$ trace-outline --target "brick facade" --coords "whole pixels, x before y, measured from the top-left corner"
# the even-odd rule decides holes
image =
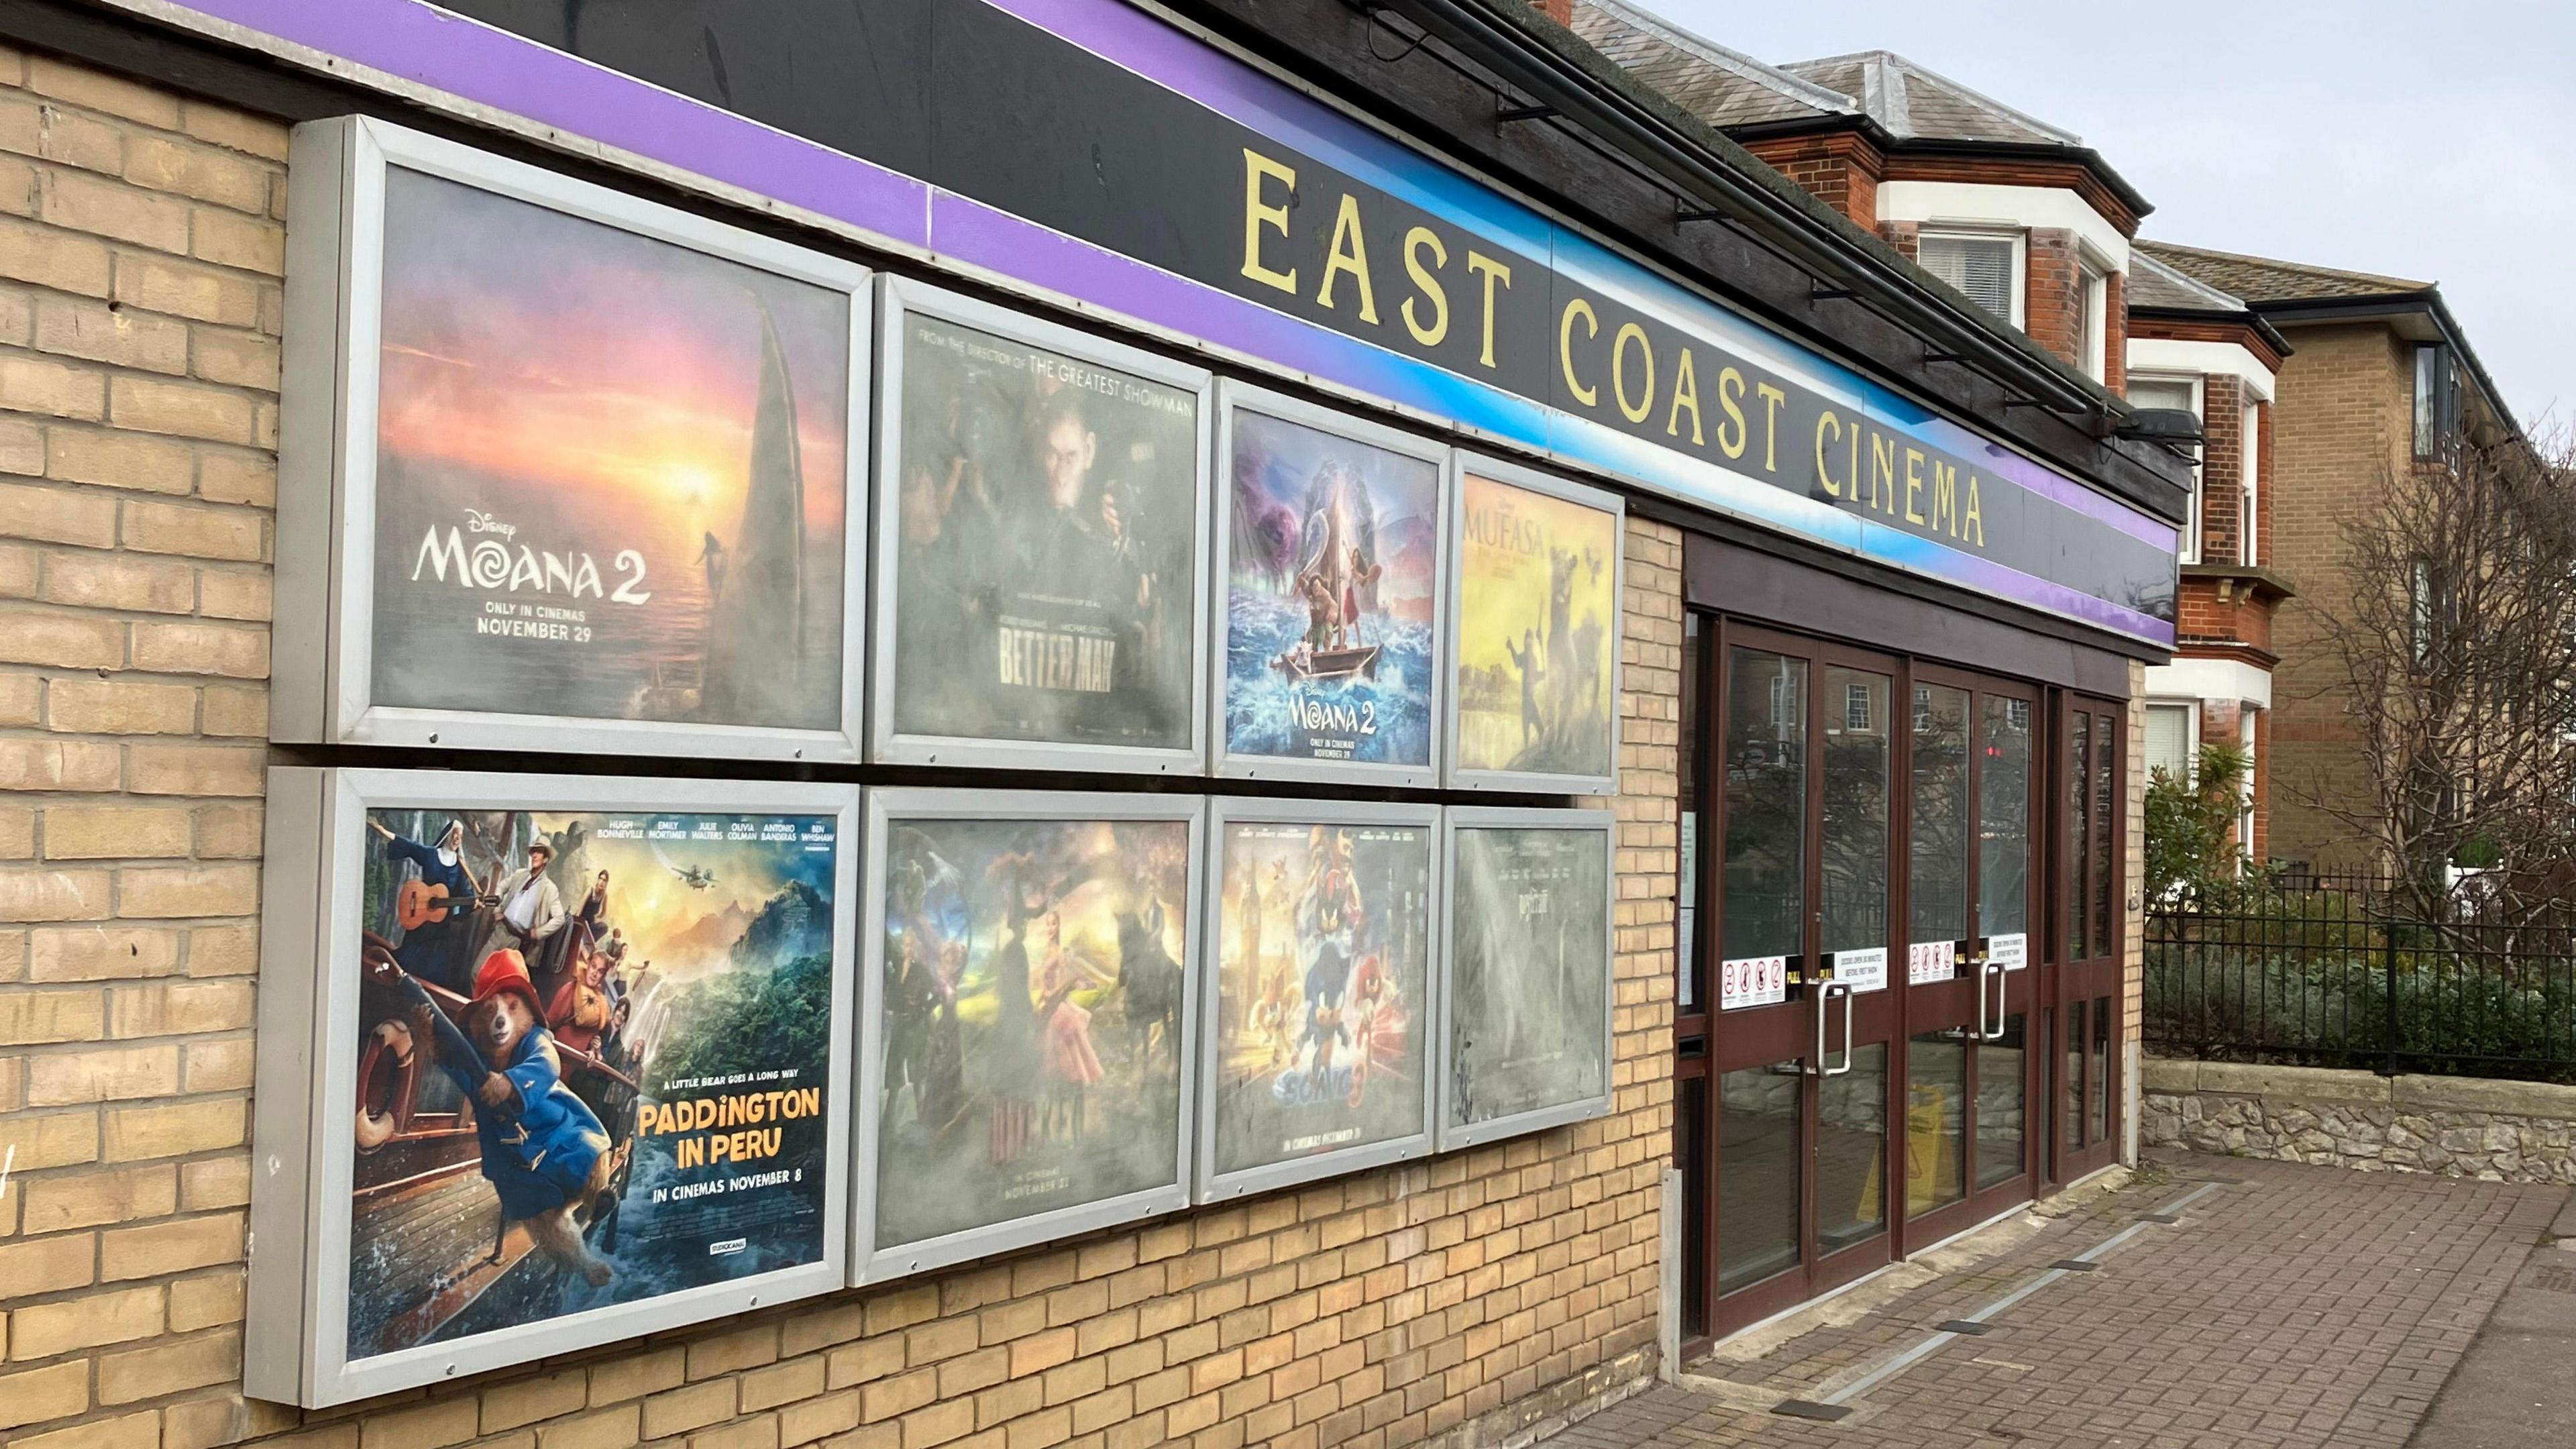
[[[1850,130],[1810,134],[1747,139],[1745,148],[1793,182],[1864,228],[1878,227],[1877,186],[1883,178],[1885,159],[1868,139]]]
[[[2272,725],[2271,855],[2309,862],[2319,870],[2371,869],[2376,865],[2368,846],[2318,805],[2320,801],[2364,799],[2369,786],[2339,685],[2343,676],[2324,628],[2351,597],[2343,523],[2395,470],[2409,465],[2412,421],[2412,360],[2405,342],[2383,323],[2300,326],[2289,335],[2294,350],[2281,369],[2272,417],[2275,440],[2271,551],[2273,566],[2301,591],[2277,613],[2273,647],[2279,655]]]
[[[0,1435],[44,1449],[208,1444],[206,1398],[238,1375],[264,750],[285,144],[283,127],[101,73],[0,46],[0,582],[0,932],[0,1143],[14,1151],[0,1195]]]
[[[62,62],[0,51],[0,473],[0,780],[0,1120],[13,1159],[0,1189],[0,1433],[11,1449],[205,1449],[253,1441],[304,1449],[795,1449],[873,1449],[1486,1443],[1653,1375],[1661,1176],[1668,1158],[1681,626],[1679,533],[1641,518],[1629,523],[1618,859],[1615,1108],[1608,1119],[1252,1200],[390,1399],[308,1414],[239,1396],[264,739],[286,134],[282,125]]]

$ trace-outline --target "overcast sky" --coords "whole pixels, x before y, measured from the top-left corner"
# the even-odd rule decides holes
[[[1885,48],[2086,139],[2155,206],[2141,233],[2150,238],[2437,282],[2473,348],[2524,425],[2576,415],[2576,8],[2561,0],[2250,0],[2176,0],[2106,7],[1979,0],[1861,0],[1757,5],[1735,0],[1640,0],[1675,24],[1769,63]]]

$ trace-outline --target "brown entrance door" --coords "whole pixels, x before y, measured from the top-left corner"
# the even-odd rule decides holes
[[[1907,888],[1902,969],[1906,980],[1903,1103],[1905,1248],[1911,1253],[2031,1198],[2039,1162],[2031,1106],[2040,1097],[2038,998],[2030,937],[2033,868],[2040,816],[2035,747],[2040,696],[2029,686],[1927,665],[1916,665],[1909,678]]]
[[[2124,1059],[2122,958],[2125,915],[2124,708],[2115,702],[2063,692],[2059,694],[2050,809],[2059,865],[2047,943],[2054,962],[2051,1178],[2068,1183],[2116,1161],[2122,1132],[2120,1074]]]
[[[1678,1123],[1683,1172],[1703,1187],[1686,1201],[1684,1320],[1689,1339],[1721,1335],[1865,1274],[1891,1260],[1890,1212],[1897,1173],[1889,1135],[1898,1008],[1890,927],[1896,880],[1898,664],[1880,655],[1709,620],[1699,634],[1704,718],[1714,723],[1691,798],[1700,850],[1698,920],[1710,923],[1699,1011],[1683,1011]]]

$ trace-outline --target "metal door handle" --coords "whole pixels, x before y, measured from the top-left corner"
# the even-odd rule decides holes
[[[1999,1041],[2005,1034],[2008,1005],[2008,976],[2001,964],[1989,963],[1981,967],[1979,985],[1979,1029],[1982,1040]],[[1990,980],[1996,983],[1994,1024],[1990,1030],[1986,1024],[1986,987]]]
[[[1813,1071],[1820,1077],[1830,1077],[1845,1074],[1851,1070],[1851,1038],[1853,1022],[1854,994],[1847,984],[1827,981],[1820,983],[1816,999],[1816,1035]],[[1828,1068],[1826,1064],[1827,1013],[1830,1003],[1837,994],[1844,1001],[1844,1041],[1841,1066]]]
[[[1831,983],[1827,991],[1838,991],[1843,1002],[1844,1041],[1841,1065],[1826,1071],[1825,1076],[1837,1076],[1849,1073],[1853,1069],[1854,1017],[1856,994],[1847,983]]]

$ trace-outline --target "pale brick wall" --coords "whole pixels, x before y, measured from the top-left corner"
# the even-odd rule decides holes
[[[1668,1157],[1681,612],[1677,531],[1630,523],[1618,877],[1615,1114],[1594,1122],[461,1383],[320,1413],[246,1401],[238,1394],[267,639],[285,130],[273,123],[55,61],[0,50],[0,466],[0,874],[0,1142],[17,1153],[0,1202],[0,1440],[11,1449],[201,1449],[252,1441],[304,1449],[731,1449],[1109,1446],[1488,1442],[1642,1381],[1654,1368],[1659,1176]]]
[[[2385,479],[2411,462],[2412,362],[2406,343],[2383,323],[2295,327],[2268,421],[2274,434],[2270,550],[2272,564],[2300,593],[2280,606],[2273,627],[2273,649],[2279,654],[2268,740],[2271,756],[2268,846],[2271,857],[2306,860],[2323,870],[2368,870],[2376,864],[2369,848],[2310,801],[2367,798],[2368,785],[2341,687],[2345,674],[2325,634],[2326,621],[2338,616],[2352,589],[2343,521],[2367,507]]]
[[[263,745],[266,698],[285,133],[282,127],[82,68],[0,47],[0,787],[0,1156],[14,1151],[0,1208],[0,1438],[46,1449],[203,1444],[213,1440],[203,1396],[238,1377]]]

